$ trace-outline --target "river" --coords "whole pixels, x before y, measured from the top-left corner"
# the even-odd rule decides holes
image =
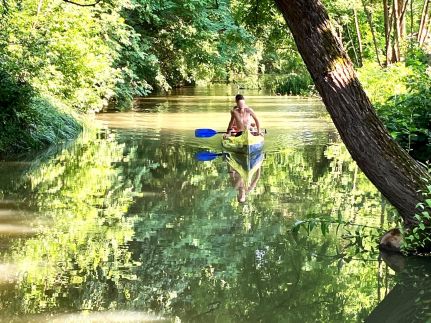
[[[376,247],[378,238],[392,224],[394,211],[351,159],[320,101],[316,99],[270,96],[260,92],[243,90],[247,103],[254,109],[267,133],[263,153],[242,170],[242,161],[225,155],[217,156],[208,161],[198,161],[195,156],[200,152],[223,153],[219,135],[209,138],[194,138],[195,128],[210,128],[222,131],[226,128],[236,89],[226,86],[178,89],[168,96],[154,96],[137,100],[134,112],[101,114],[96,117],[97,130],[87,131],[75,141],[40,153],[0,162],[0,321],[104,322],[353,322],[388,317],[404,306],[409,306],[409,300],[400,301],[394,292],[412,280],[419,269],[408,275],[398,275],[382,260]],[[403,259],[396,258],[391,267],[407,267]]]

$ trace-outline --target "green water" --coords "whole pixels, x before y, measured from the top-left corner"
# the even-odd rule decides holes
[[[392,219],[393,210],[352,161],[318,100],[266,96],[262,93],[244,91],[248,104],[254,108],[263,126],[268,129],[263,154],[247,176],[228,158],[221,156],[205,162],[196,161],[195,154],[201,151],[222,152],[219,136],[208,139],[193,138],[194,128],[211,128],[222,130],[227,126],[234,88],[217,86],[209,88],[183,89],[171,95],[139,99],[134,112],[98,115],[96,120],[101,130],[84,134],[75,142],[32,156],[0,162],[0,321],[65,322],[331,322],[382,321],[382,317],[402,318],[398,312],[402,310],[411,321],[426,317],[430,290],[421,279],[430,273],[428,263],[407,261],[403,258],[384,258],[397,270],[402,269],[403,274],[397,275],[379,256],[376,246],[378,237]],[[245,202],[238,202],[240,187],[246,191]]]

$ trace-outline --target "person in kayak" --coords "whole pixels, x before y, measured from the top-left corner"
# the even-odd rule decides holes
[[[235,98],[236,105],[231,111],[231,117],[226,133],[225,137],[228,137],[234,134],[237,136],[241,135],[243,131],[248,130],[252,130],[258,134],[260,134],[260,126],[259,121],[255,113],[250,107],[246,105],[244,96],[238,93]],[[254,123],[251,122],[253,117]]]

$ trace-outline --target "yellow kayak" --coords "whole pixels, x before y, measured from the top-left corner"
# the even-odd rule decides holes
[[[240,136],[237,137],[233,136],[222,139],[222,146],[226,149],[235,152],[241,153],[252,154],[258,152],[262,149],[264,142],[264,137],[261,135],[254,135],[249,130],[243,132]]]

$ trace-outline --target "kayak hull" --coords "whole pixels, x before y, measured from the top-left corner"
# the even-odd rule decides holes
[[[233,152],[239,153],[250,154],[254,154],[261,151],[263,147],[264,143],[264,137],[260,135],[255,136],[248,130],[243,132],[240,136],[236,137],[233,136],[222,139],[222,146],[226,149]]]

